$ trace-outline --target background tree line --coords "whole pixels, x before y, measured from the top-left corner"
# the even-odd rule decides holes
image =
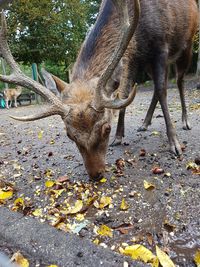
[[[87,0],[33,0],[29,1],[25,0],[14,0],[9,6],[6,12],[9,32],[9,41],[12,52],[17,61],[29,66],[33,62],[39,65],[43,64],[48,70],[66,80],[66,75],[68,67],[75,61],[78,52],[88,30],[94,22],[96,18],[101,0],[95,0],[91,1]],[[196,71],[199,46],[199,39],[197,34],[195,39],[194,52],[194,57],[191,68],[192,71]]]

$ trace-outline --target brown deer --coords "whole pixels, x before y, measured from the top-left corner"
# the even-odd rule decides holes
[[[167,103],[167,89],[168,67],[169,63],[175,63],[177,71],[177,83],[180,95],[182,110],[183,129],[187,130],[191,129],[188,119],[185,101],[184,86],[184,76],[190,64],[192,53],[192,41],[198,25],[198,8],[195,0],[140,0],[141,10],[140,17],[136,31],[117,69],[121,64],[123,69],[117,72],[121,74],[120,84],[118,91],[120,98],[126,98],[137,79],[137,74],[142,70],[146,70],[153,79],[155,87],[153,98],[143,124],[138,131],[145,131],[151,123],[153,114],[158,101],[160,102],[163,112],[166,124],[169,143],[171,151],[177,155],[181,155],[182,151],[170,118]],[[72,75],[72,83],[78,80],[90,80],[94,77],[97,77],[107,63],[107,55],[113,51],[118,41],[120,35],[118,15],[113,7],[112,1],[108,0],[103,0],[96,23],[83,44],[74,68]],[[120,111],[115,139],[113,144],[120,144],[124,135],[124,124],[125,108]],[[115,79],[117,75],[112,75],[106,86],[106,91],[114,91],[119,84],[119,79]],[[66,85],[59,80],[65,90],[62,92],[67,96],[69,92]],[[131,7],[131,0],[128,0],[129,13],[133,14]]]
[[[81,74],[77,79],[73,79],[70,85],[65,84],[67,97],[63,102],[46,88],[23,74],[14,60],[7,43],[6,36],[7,32],[5,19],[2,13],[2,26],[0,34],[0,52],[10,66],[12,72],[10,76],[0,75],[0,80],[24,86],[31,89],[48,100],[51,104],[45,112],[31,116],[20,118],[14,118],[23,121],[32,121],[54,115],[60,115],[64,122],[68,137],[75,142],[83,158],[87,170],[90,176],[95,179],[101,179],[105,170],[105,159],[111,127],[111,121],[112,109],[120,109],[125,107],[131,103],[134,98],[136,91],[135,86],[126,99],[119,99],[118,94],[114,99],[107,96],[105,91],[106,85],[112,75],[124,53],[136,29],[138,23],[140,10],[139,0],[131,1],[131,8],[133,12],[130,17],[128,11],[128,1],[120,0],[110,1],[119,21],[118,26],[119,33],[115,44],[112,44],[112,49],[106,51],[106,56],[104,53],[104,58],[103,65],[97,65],[98,47],[96,53],[92,54],[90,58],[90,64],[86,66],[82,65],[80,58],[84,51],[84,44],[77,60],[75,69]],[[104,51],[100,49],[101,53]]]
[[[8,110],[10,106],[11,108],[12,102],[14,99],[14,104],[16,108],[17,106],[17,98],[21,95],[22,91],[22,89],[19,85],[18,87],[14,88],[5,89],[3,93],[4,93],[5,103],[6,101],[6,107]],[[10,104],[9,106],[9,102],[10,100]]]
[[[165,118],[170,148],[175,154],[180,155],[182,151],[170,118],[166,99],[167,67],[170,62],[176,62],[178,73],[178,82],[183,109],[183,119],[186,128],[190,128],[188,123],[184,98],[183,77],[189,63],[191,55],[192,38],[196,30],[198,22],[198,12],[195,0],[139,0],[129,0],[125,1],[103,0],[98,17],[94,26],[84,41],[73,69],[70,85],[58,80],[65,89],[63,93],[63,104],[59,99],[55,98],[42,87],[27,79],[19,70],[14,61],[10,60],[11,56],[6,43],[1,41],[0,45],[4,55],[15,74],[10,77],[0,76],[1,80],[14,82],[31,88],[45,97],[52,103],[52,107],[42,114],[24,118],[20,120],[28,121],[59,114],[64,121],[69,138],[75,141],[83,157],[86,168],[90,176],[98,178],[102,176],[105,166],[105,157],[111,126],[110,127],[111,114],[110,109],[123,109],[120,114],[116,136],[119,141],[124,134],[124,119],[125,107],[134,99],[135,89],[131,90],[136,80],[137,74],[141,69],[147,69],[152,76],[155,86],[155,91],[143,129],[147,127],[151,120],[156,104],[160,102]],[[113,74],[119,64],[123,66],[118,93],[115,99],[110,98],[107,93],[107,88],[110,83]],[[126,32],[128,17],[129,17],[131,27]],[[1,39],[5,39],[5,34],[1,34]]]

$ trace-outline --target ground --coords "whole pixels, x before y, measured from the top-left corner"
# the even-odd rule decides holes
[[[140,88],[133,104],[129,106],[126,118],[126,135],[123,145],[116,147],[110,147],[107,154],[107,172],[104,179],[99,183],[90,181],[83,165],[81,157],[75,145],[67,137],[64,129],[64,125],[59,117],[53,117],[30,123],[16,122],[7,116],[12,115],[22,115],[36,113],[41,107],[37,105],[15,108],[8,110],[0,110],[0,144],[1,148],[0,159],[0,188],[6,188],[12,195],[10,199],[2,200],[1,205],[22,213],[26,216],[32,216],[61,230],[75,233],[84,238],[88,238],[96,244],[106,247],[118,252],[128,245],[142,244],[154,253],[156,244],[166,252],[177,266],[194,267],[194,255],[200,247],[200,169],[199,165],[200,157],[200,90],[192,89],[193,84],[189,83],[186,97],[189,108],[189,118],[193,129],[188,131],[182,130],[181,117],[181,109],[178,91],[174,85],[168,91],[168,100],[170,111],[180,142],[183,146],[183,158],[177,158],[169,152],[164,120],[161,109],[157,107],[152,123],[147,132],[136,132],[144,118],[152,96],[152,90],[145,88]],[[113,121],[113,126],[110,141],[113,139],[117,120],[116,116]]]

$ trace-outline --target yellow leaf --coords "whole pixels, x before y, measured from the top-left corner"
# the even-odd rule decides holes
[[[160,133],[156,131],[154,131],[153,130],[152,135],[156,136],[160,135]]]
[[[45,186],[48,188],[53,187],[53,185],[56,183],[54,181],[50,180],[49,180],[45,182]]]
[[[52,170],[48,169],[45,171],[45,176],[49,178],[53,176],[53,174]]]
[[[125,200],[123,197],[120,207],[121,210],[126,210],[130,207],[129,206]]]
[[[100,242],[98,238],[97,237],[94,241],[93,239],[93,243],[96,245],[99,245]]]
[[[75,214],[79,212],[82,208],[83,207],[83,203],[82,200],[77,200],[75,203],[74,207],[71,207],[67,212],[67,214]]]
[[[17,252],[12,256],[11,261],[15,261],[15,263],[16,263],[21,267],[29,267],[29,261],[25,258],[24,258],[22,254],[18,251],[19,252]]]
[[[55,142],[52,138],[50,142],[51,146],[53,144],[55,144]]]
[[[48,265],[50,266],[46,266],[49,267],[59,267],[56,265]]]
[[[79,221],[83,221],[85,218],[84,214],[77,214],[76,216],[76,220]]]
[[[108,180],[106,178],[102,178],[100,181],[102,183],[104,183]]]
[[[44,131],[41,130],[38,134],[38,139],[42,139]]]
[[[100,201],[99,208],[102,209],[107,206],[111,204],[112,202],[112,198],[110,197],[105,196],[101,197]]]
[[[159,261],[158,257],[155,257],[152,262],[151,265],[153,267],[159,267]]]
[[[131,256],[131,258],[137,260],[141,260],[146,263],[153,262],[155,258],[155,255],[149,250],[143,246],[141,245],[139,245],[135,244],[137,245],[128,246],[125,248],[123,254],[129,256]]]
[[[161,267],[175,267],[174,263],[172,261],[166,253],[161,250],[157,245],[156,248],[156,253],[161,265],[163,266]]]
[[[97,231],[97,232],[99,235],[112,237],[113,236],[112,229],[105,225],[101,225]]]
[[[194,260],[197,266],[198,267],[200,267],[200,250],[199,248],[195,254]]]
[[[36,210],[31,213],[36,217],[38,217],[42,216],[42,209],[36,209]]]
[[[13,206],[12,210],[16,211],[20,209],[20,208],[24,208],[25,206],[24,201],[25,200],[21,198],[17,198],[14,202],[14,208]]]
[[[12,198],[13,194],[13,191],[4,191],[0,189],[0,200],[3,200],[7,199]]]
[[[154,185],[150,183],[145,180],[144,181],[144,188],[147,190],[151,190],[155,188],[155,185]]]

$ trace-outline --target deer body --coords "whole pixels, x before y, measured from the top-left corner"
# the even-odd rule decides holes
[[[16,108],[17,106],[17,98],[21,95],[22,91],[22,88],[21,87],[17,87],[15,88],[5,89],[4,91],[4,95],[6,104],[6,108],[9,109],[10,106],[11,108],[12,102],[14,99],[14,104]],[[9,106],[9,102],[10,100],[10,104]]]

